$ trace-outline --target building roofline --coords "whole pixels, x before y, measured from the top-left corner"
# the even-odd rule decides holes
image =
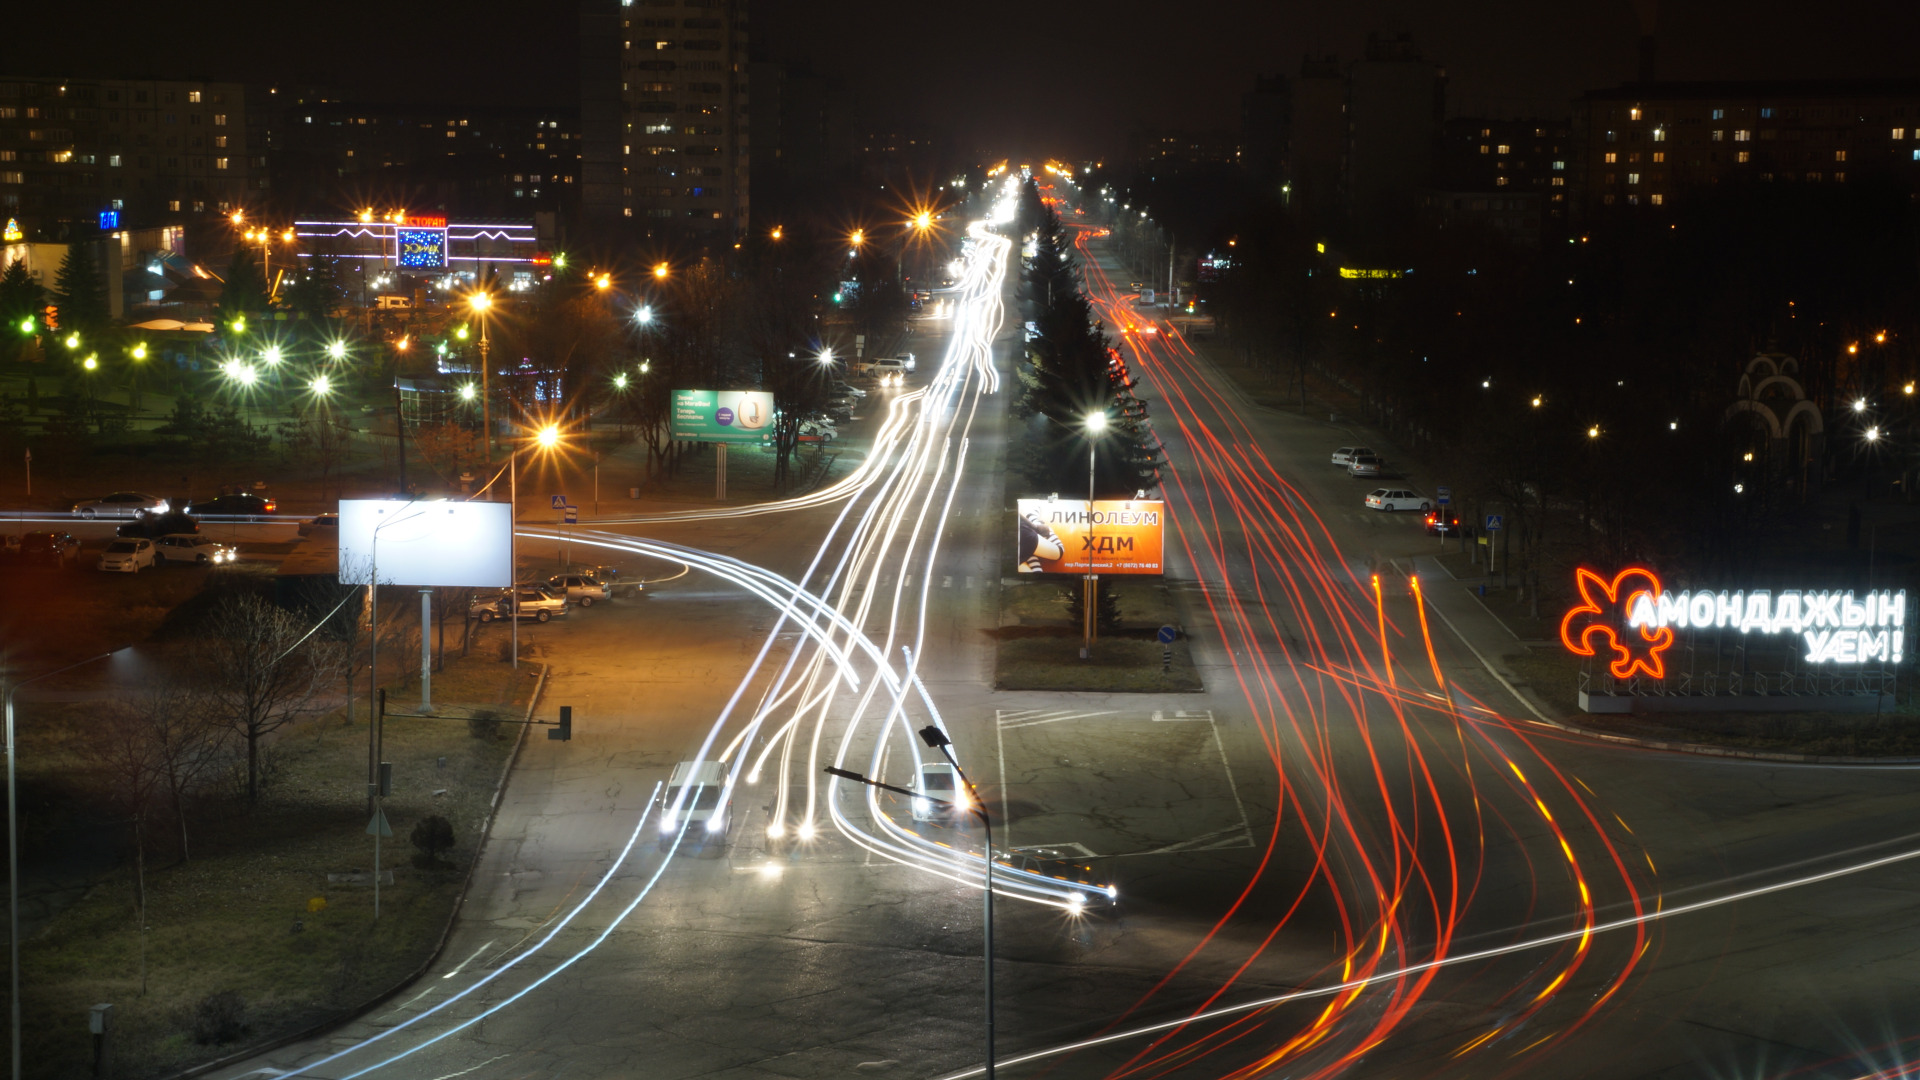
[[[1894,96],[1920,96],[1920,79],[1831,79],[1827,80],[1769,80],[1627,83],[1617,87],[1587,91],[1584,99],[1595,101],[1631,101],[1692,99],[1703,98],[1813,97],[1846,98]]]

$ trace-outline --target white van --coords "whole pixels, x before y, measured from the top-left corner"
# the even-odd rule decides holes
[[[670,850],[683,829],[679,842],[682,849],[692,848],[717,855],[724,848],[731,825],[731,800],[723,797],[727,776],[726,765],[717,761],[684,761],[675,766],[659,806],[659,849]]]
[[[913,798],[910,805],[912,819],[917,822],[947,822],[963,816],[971,801],[962,790],[954,766],[944,761],[923,763],[920,767],[919,795]]]

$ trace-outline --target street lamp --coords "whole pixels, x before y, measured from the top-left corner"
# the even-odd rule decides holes
[[[346,355],[346,346],[344,341],[337,340],[330,343],[327,347],[326,351],[329,358],[336,361],[344,359]]]
[[[7,781],[7,814],[9,870],[11,1070],[12,1080],[19,1080],[22,1074],[21,1049],[22,1030],[19,907],[19,866],[18,851],[15,716],[14,699],[19,690],[28,685],[90,663],[109,658],[114,653],[104,653],[16,683],[9,688],[4,700],[4,729]]]
[[[270,366],[276,366],[282,361],[282,352],[279,346],[273,345],[266,348],[262,354],[263,361]]]
[[[1107,429],[1108,415],[1102,411],[1088,414],[1085,420],[1085,426],[1089,439],[1089,482],[1086,514],[1089,540],[1092,536],[1095,490],[1096,455],[1099,436]],[[1095,615],[1098,591],[1098,577],[1089,569],[1083,580],[1083,612],[1084,620],[1081,659],[1086,660],[1090,658],[1096,620]]]
[[[331,393],[331,386],[330,379],[325,375],[320,375],[313,379],[310,385],[312,392],[317,396],[324,398]]]
[[[517,530],[517,470],[518,457],[527,447],[523,445],[514,449],[509,457],[508,467],[510,482],[509,515],[510,519],[509,544],[510,585],[508,589],[512,630],[512,667],[518,668],[518,606],[519,602],[518,583],[517,540],[514,534]],[[534,433],[533,446],[544,452],[549,452],[559,445],[562,434],[557,424],[549,423]]]
[[[667,262],[663,261],[656,264],[652,269],[652,274],[656,280],[664,280],[669,276],[670,268]]]
[[[654,319],[654,313],[650,305],[644,304],[636,309],[633,316],[635,323],[643,326],[651,324]]]
[[[486,316],[492,305],[491,295],[484,291],[475,291],[468,296],[469,306],[480,325],[479,353],[482,370],[482,401],[484,441],[487,465],[491,465],[493,446],[493,431],[490,418],[490,401],[489,324]]]

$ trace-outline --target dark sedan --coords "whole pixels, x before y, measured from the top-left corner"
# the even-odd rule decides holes
[[[277,513],[277,502],[270,497],[251,494],[228,494],[192,503],[188,508],[188,513],[197,516],[261,516]]]

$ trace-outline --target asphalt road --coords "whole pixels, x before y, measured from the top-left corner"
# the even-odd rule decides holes
[[[730,556],[799,579],[824,536],[869,552],[845,598],[873,637],[919,642],[919,674],[1001,826],[997,847],[1041,845],[1089,854],[1122,893],[1117,914],[1080,915],[1006,896],[996,918],[1000,1055],[1053,1054],[1008,1075],[1102,1076],[1129,1065],[1157,1075],[1552,1076],[1857,1076],[1899,1059],[1917,1016],[1902,960],[1913,935],[1911,862],[1738,900],[1732,896],[1910,849],[1908,770],[1779,766],[1594,746],[1531,723],[1460,642],[1433,626],[1435,680],[1413,601],[1392,563],[1431,550],[1417,520],[1360,509],[1360,488],[1324,463],[1350,431],[1248,405],[1201,359],[1165,341],[1129,354],[1170,456],[1169,580],[1183,596],[1207,693],[1163,696],[994,693],[990,629],[1002,560],[1006,385],[982,397],[961,458],[951,444],[889,472],[926,485],[855,537],[836,502],[769,515],[636,523],[622,531]],[[980,1062],[979,891],[830,827],[822,799],[837,799],[850,822],[878,830],[872,809],[845,785],[808,790],[804,781],[841,749],[898,783],[910,775],[908,740],[852,721],[887,711],[842,694],[784,745],[763,728],[745,750],[796,762],[740,789],[732,842],[715,858],[660,854],[643,811],[674,762],[692,754],[731,699],[753,712],[800,641],[789,622],[749,679],[779,613],[718,575],[700,570],[521,634],[553,669],[542,711],[575,707],[575,741],[526,746],[457,929],[437,971],[364,1021],[219,1074],[348,1077],[408,1050],[381,1075],[498,1077],[950,1075]],[[1256,1000],[1269,1005],[1075,1050],[1074,1042]],[[973,830],[911,825],[897,802],[877,812],[927,839],[977,851]],[[889,558],[924,535],[928,512],[945,525],[931,563]],[[873,398],[853,437],[873,437],[883,403]],[[1016,332],[1001,332],[993,358],[1004,374]],[[1376,612],[1367,571],[1387,567]]]

